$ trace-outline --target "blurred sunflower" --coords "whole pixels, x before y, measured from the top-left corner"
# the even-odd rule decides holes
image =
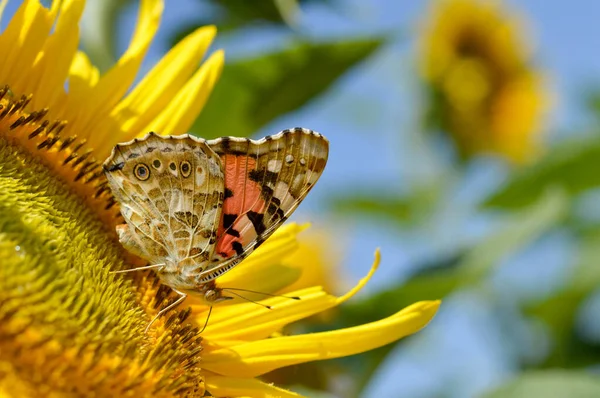
[[[274,308],[270,310],[248,302],[214,307],[208,328],[200,335],[199,330],[206,318],[206,308],[190,300],[191,308],[171,312],[154,323],[147,334],[143,332],[150,319],[175,296],[150,273],[110,274],[110,270],[129,268],[141,261],[126,253],[117,242],[114,228],[120,217],[96,159],[104,160],[113,145],[153,130],[166,134],[184,134],[203,106],[221,71],[224,55],[218,50],[197,67],[215,34],[214,27],[199,28],[176,45],[137,85],[131,87],[138,69],[159,24],[163,3],[158,0],[141,0],[137,25],[128,48],[112,69],[102,76],[78,47],[78,23],[85,3],[80,0],[54,1],[49,9],[36,0],[25,0],[0,36],[0,50],[6,55],[0,70],[0,174],[0,397],[52,396],[205,396],[298,396],[294,393],[260,381],[257,377],[276,368],[309,361],[346,356],[381,346],[421,329],[435,315],[439,302],[419,302],[381,321],[342,330],[307,335],[281,336],[278,332],[289,323],[334,307],[354,295],[366,282],[379,263],[378,255],[369,275],[345,296],[337,297],[325,293],[319,285],[292,292],[302,300],[274,297],[263,301]],[[299,278],[298,269],[279,262],[297,248],[296,234],[303,228],[293,223],[283,228],[222,282],[265,291],[279,291]]]
[[[432,6],[422,26],[420,48],[420,71],[429,89],[430,122],[435,126],[450,133],[463,158],[479,152],[497,153],[516,163],[527,162],[539,152],[539,137],[544,114],[549,102],[549,96],[543,84],[540,72],[532,65],[530,54],[524,42],[526,37],[520,29],[514,16],[507,15],[497,1],[469,0],[438,0],[432,2]]]

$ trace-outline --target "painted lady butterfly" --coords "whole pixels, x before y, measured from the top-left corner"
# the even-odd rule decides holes
[[[151,265],[125,271],[155,268],[160,279],[180,295],[178,300],[159,312],[158,316],[182,302],[188,294],[198,295],[210,304],[229,299],[215,283],[215,279],[233,268],[266,240],[294,211],[322,174],[328,157],[328,140],[318,133],[304,128],[294,128],[256,141],[244,138],[224,137],[209,141],[187,135],[165,137],[150,132],[146,137],[117,145],[103,166],[110,187],[119,204],[126,223],[116,227],[119,239],[127,250],[148,261]]]

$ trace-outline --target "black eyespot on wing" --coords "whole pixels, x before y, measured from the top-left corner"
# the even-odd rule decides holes
[[[176,164],[173,162],[172,162],[169,164],[169,168],[174,171],[177,169]]]
[[[189,177],[191,173],[192,169],[190,162],[186,160],[185,160],[181,162],[180,167],[181,175],[185,178]]]
[[[147,181],[150,176],[150,170],[147,165],[143,163],[138,163],[134,168],[134,173],[135,177],[141,181]]]
[[[155,159],[153,162],[153,167],[157,169],[159,169],[161,166],[161,161],[159,159]]]

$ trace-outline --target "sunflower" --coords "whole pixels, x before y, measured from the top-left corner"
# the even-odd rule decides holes
[[[429,89],[430,116],[435,119],[434,124],[450,134],[462,155],[466,157],[476,153],[486,152],[499,153],[517,164],[534,158],[539,149],[538,139],[549,96],[544,87],[541,75],[533,65],[528,47],[524,42],[526,38],[520,29],[515,17],[507,14],[496,1],[470,0],[436,0],[422,26],[420,48],[420,71]]]
[[[110,273],[142,262],[119,246],[114,228],[120,219],[118,207],[109,192],[99,165],[115,143],[126,141],[152,130],[167,134],[184,134],[203,107],[220,73],[224,60],[222,51],[214,52],[199,66],[216,32],[213,26],[197,29],[170,50],[158,64],[132,88],[135,75],[159,25],[163,4],[157,0],[141,0],[137,25],[127,51],[109,71],[101,75],[78,46],[78,23],[85,5],[79,0],[54,1],[48,9],[35,0],[25,0],[0,36],[0,49],[5,55],[0,70],[0,336],[0,396],[156,396],[298,396],[294,393],[259,380],[260,375],[283,366],[355,354],[386,344],[423,328],[437,312],[438,301],[417,303],[381,321],[336,331],[286,337],[279,332],[285,325],[342,304],[360,290],[380,263],[378,254],[369,274],[345,295],[336,298],[317,286],[287,293],[301,300],[273,296],[257,304],[241,301],[213,308],[208,328],[200,333],[209,309],[191,299],[155,322],[146,334],[144,330],[155,314],[176,296],[150,272],[122,274]],[[289,223],[219,283],[268,292],[278,292],[298,279],[301,269],[280,263],[298,248],[297,235],[304,227]]]

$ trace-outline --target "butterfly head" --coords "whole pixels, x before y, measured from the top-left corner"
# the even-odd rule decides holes
[[[223,291],[221,288],[217,287],[215,281],[213,281],[200,285],[198,289],[190,290],[185,292],[195,297],[200,299],[207,305],[211,306],[218,303],[229,300],[233,299],[233,297],[223,295]]]
[[[217,286],[215,280],[204,283],[198,283],[194,275],[178,268],[179,263],[166,259],[165,266],[157,271],[157,274],[163,283],[176,290],[199,299],[209,306],[234,298],[223,295],[223,289]]]

